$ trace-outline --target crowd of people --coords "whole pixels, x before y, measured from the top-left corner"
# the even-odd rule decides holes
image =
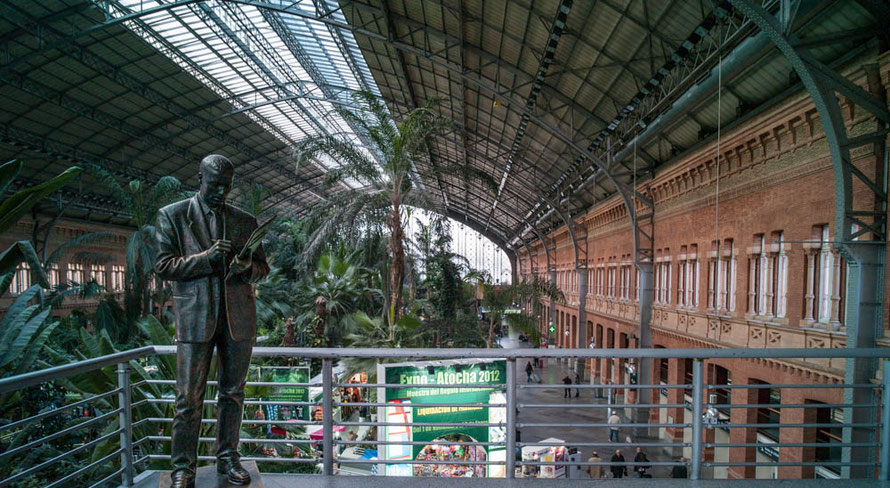
[[[628,462],[621,450],[617,448],[607,461],[595,450],[591,451],[591,455],[587,460],[584,469],[591,478],[596,479],[611,477],[612,478],[623,478],[633,475],[639,478],[651,478],[652,465],[647,455],[641,447],[636,447],[635,454],[632,461]],[[580,388],[570,386],[581,384],[581,377],[576,373],[565,373],[560,383],[563,383],[563,398],[576,398],[580,396]],[[620,426],[623,422],[617,411],[610,408],[607,418],[607,423],[609,427],[609,442],[617,443],[621,442]],[[673,459],[677,464],[672,466],[668,475],[672,478],[688,478],[687,460],[684,456]],[[528,361],[525,367],[528,383],[540,383],[535,369],[544,366],[536,362]],[[626,443],[631,443],[631,438],[626,436]],[[527,476],[531,473],[523,472]]]

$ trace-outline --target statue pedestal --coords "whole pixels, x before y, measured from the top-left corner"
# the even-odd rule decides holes
[[[196,477],[195,488],[218,488],[240,486],[243,488],[265,488],[265,485],[259,472],[255,461],[245,461],[241,464],[250,474],[252,482],[248,485],[235,485],[228,483],[226,476],[217,473],[215,464],[198,468]],[[159,488],[170,488],[171,482],[169,471],[161,474]]]

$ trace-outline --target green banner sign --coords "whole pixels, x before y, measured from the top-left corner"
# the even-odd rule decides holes
[[[400,405],[396,408],[387,408],[387,418],[382,421],[394,423],[444,423],[461,424],[456,426],[416,425],[410,428],[390,426],[385,429],[383,438],[390,441],[411,440],[418,442],[503,442],[504,428],[477,424],[503,423],[506,413],[504,407],[482,407],[475,404],[502,404],[506,402],[502,385],[495,388],[463,388],[459,385],[477,385],[482,384],[501,385],[506,383],[506,361],[499,360],[488,362],[469,362],[460,364],[438,365],[421,364],[385,366],[385,383],[405,385],[405,388],[387,388],[385,401]],[[437,460],[485,461],[490,459],[490,451],[504,450],[498,447],[474,446],[456,444],[452,446],[419,445],[390,446],[384,451],[387,459]],[[439,466],[418,464],[387,467],[387,474],[423,476],[484,476],[490,472],[485,466]],[[434,405],[439,403],[468,404],[449,406]],[[419,385],[449,385],[441,387],[419,387]]]
[[[279,420],[283,421],[300,420],[310,420],[310,406],[272,405],[265,405],[265,412],[267,420]],[[269,381],[281,383],[309,383],[309,367],[273,367],[275,368],[263,368],[272,374]],[[309,391],[307,386],[283,386],[276,388],[274,392],[263,399],[267,401],[300,402],[309,402]]]

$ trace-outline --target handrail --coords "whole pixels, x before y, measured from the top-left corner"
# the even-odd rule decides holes
[[[804,348],[778,348],[756,349],[745,348],[685,349],[652,348],[640,349],[607,348],[565,349],[489,349],[455,348],[451,349],[421,348],[376,349],[370,348],[307,348],[285,347],[253,347],[253,357],[351,358],[460,359],[470,357],[482,359],[573,358],[593,359],[604,358],[658,358],[693,359],[733,359],[754,358],[767,359],[820,358],[890,358],[890,348],[862,348],[858,349],[842,348],[808,349]],[[166,355],[175,354],[177,346],[153,346],[155,354]]]
[[[506,417],[473,424],[479,428],[504,427],[505,438],[497,441],[465,443],[480,446],[503,446],[509,452],[528,446],[549,446],[546,442],[519,442],[515,428],[658,428],[693,429],[691,442],[652,443],[660,446],[691,447],[691,479],[701,479],[701,467],[726,466],[758,466],[763,464],[704,461],[703,454],[705,448],[756,447],[759,443],[735,443],[705,442],[704,429],[720,428],[876,428],[882,423],[826,422],[783,423],[713,422],[704,415],[693,415],[691,421],[643,422],[630,419],[616,423],[586,422],[567,422],[563,419],[547,422],[521,422],[510,405],[524,409],[563,408],[564,404],[518,401],[516,391],[567,388],[582,390],[693,390],[691,408],[693,412],[704,411],[706,391],[715,389],[796,388],[865,388],[882,390],[882,402],[856,403],[808,403],[768,404],[771,408],[799,409],[820,408],[878,408],[890,403],[890,361],[884,361],[884,382],[856,384],[724,385],[704,384],[703,359],[890,358],[889,349],[502,349],[400,349],[255,347],[254,357],[294,357],[323,359],[322,383],[253,382],[273,386],[322,386],[322,421],[294,420],[289,425],[321,426],[322,440],[306,439],[302,440],[246,438],[246,442],[280,444],[322,444],[324,457],[299,459],[243,458],[263,462],[322,463],[324,475],[335,474],[334,446],[367,445],[439,445],[437,441],[367,440],[362,441],[335,439],[334,427],[406,427],[410,426],[445,427],[465,425],[461,422],[384,422],[379,419],[368,421],[359,416],[359,421],[333,421],[333,407],[367,407],[386,408],[390,405],[382,401],[334,402],[332,393],[335,389],[353,387],[357,384],[338,382],[331,372],[334,360],[341,358],[460,359],[469,358],[508,359],[506,382],[495,384],[425,384],[365,383],[362,388],[462,388],[479,388],[500,390],[508,393],[506,403],[493,401],[466,403],[442,401],[423,404],[428,407],[451,407],[468,406],[506,410]],[[15,456],[41,442],[117,415],[125,428],[106,434],[105,439],[120,435],[121,445],[109,458],[119,455],[123,464],[111,477],[121,476],[124,486],[132,486],[133,465],[137,462],[133,448],[147,441],[168,441],[168,436],[149,436],[133,440],[132,428],[145,423],[171,423],[172,419],[164,417],[144,417],[134,421],[128,413],[139,405],[174,403],[174,399],[149,397],[135,403],[128,397],[131,390],[138,384],[174,384],[175,380],[150,378],[130,385],[129,361],[143,357],[174,354],[177,346],[147,346],[0,380],[0,393],[116,365],[118,376],[118,389],[65,406],[61,410],[93,399],[119,394],[119,407],[102,415],[0,454],[0,459]],[[519,384],[515,376],[516,360],[532,358],[568,359],[661,358],[693,359],[693,384],[672,385],[650,384]],[[384,459],[343,461],[352,464],[439,464],[504,466],[508,479],[518,475],[515,468],[531,466],[637,465],[633,462],[614,463],[604,462],[592,464],[570,459],[547,462],[509,458],[505,461],[404,460]],[[832,447],[857,448],[881,447],[880,461],[831,463],[838,466],[880,466],[882,479],[890,477],[890,434],[876,442],[837,442]],[[690,408],[689,403],[636,403],[610,400],[606,403],[576,403],[574,407],[594,410],[627,408],[640,409]],[[248,405],[316,406],[319,401],[253,400],[244,401]],[[601,447],[648,446],[648,443],[581,442],[571,444],[576,447]],[[744,404],[721,403],[706,405],[710,408],[760,408],[768,405],[757,403]],[[46,461],[13,478],[0,481],[1,486],[49,465]],[[244,425],[277,425],[282,421],[245,419]],[[10,424],[14,427],[54,414],[45,412]],[[819,466],[825,463],[783,462],[770,466]],[[677,466],[685,463],[653,461],[644,463],[650,466]],[[780,443],[774,447],[807,446],[813,443]],[[139,459],[170,459],[166,456],[150,454]],[[890,409],[882,409],[885,423],[890,421]],[[201,424],[216,424],[216,419],[201,418]],[[216,401],[208,398],[204,404],[213,405]],[[446,445],[465,444],[449,441]],[[212,438],[201,438],[202,443]]]
[[[95,358],[88,359],[10,377],[0,379],[0,394],[21,389],[42,383],[109,366],[115,366],[119,363],[141,358],[156,354],[154,345],[120,352]]]

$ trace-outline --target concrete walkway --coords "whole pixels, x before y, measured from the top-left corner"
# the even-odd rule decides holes
[[[535,368],[535,372],[542,378],[542,384],[552,384],[554,388],[522,388],[526,383],[525,367],[528,361],[524,360],[517,362],[517,377],[520,386],[517,392],[518,404],[553,404],[551,408],[520,408],[517,419],[517,423],[542,423],[547,422],[570,423],[606,423],[608,416],[606,407],[584,407],[578,405],[587,404],[607,405],[607,400],[594,398],[595,389],[580,389],[580,395],[575,397],[575,389],[571,389],[572,398],[564,398],[564,387],[562,380],[567,374],[574,379],[574,370],[567,361],[547,359],[543,368]],[[522,427],[520,431],[521,442],[539,442],[549,438],[563,439],[568,447],[577,442],[596,442],[609,443],[608,427]],[[621,449],[626,461],[633,461],[636,447],[604,446],[600,447],[581,447],[582,461],[586,462],[594,448],[606,463],[617,449]],[[649,460],[655,462],[666,462],[673,461],[666,453],[663,447],[642,447]],[[667,444],[656,438],[635,438],[631,428],[620,428],[620,438],[623,443],[629,435],[632,443],[638,442]],[[505,348],[529,348],[528,343],[517,341],[518,334],[512,332],[510,336],[500,339],[499,343]],[[654,466],[647,472],[655,478],[668,478],[671,466]],[[624,424],[630,422],[620,408],[618,414]],[[637,477],[632,468],[628,467],[630,477]],[[589,478],[584,468],[581,477]]]

